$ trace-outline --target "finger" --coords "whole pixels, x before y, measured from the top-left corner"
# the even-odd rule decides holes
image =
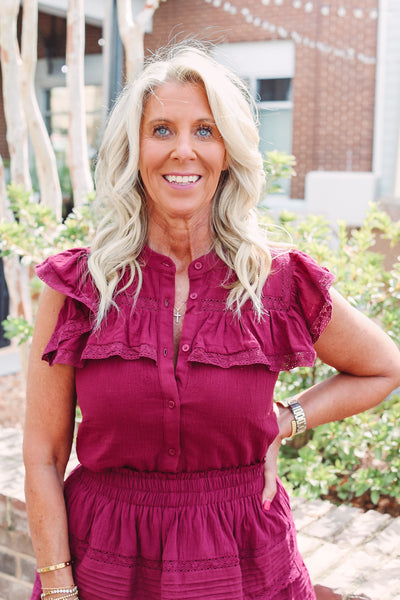
[[[264,487],[262,493],[262,502],[264,510],[269,510],[277,489],[276,481],[277,477],[277,462],[280,445],[281,445],[280,440],[275,440],[269,448],[266,457],[264,467]]]
[[[276,480],[277,474],[276,470],[272,472],[271,470],[264,470],[264,487],[262,493],[262,503],[264,510],[269,511],[272,502],[276,494],[277,489]]]

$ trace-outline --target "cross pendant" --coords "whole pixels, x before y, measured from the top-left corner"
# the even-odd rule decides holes
[[[182,315],[180,314],[179,309],[177,311],[173,313],[174,318],[175,316],[176,322],[177,323],[179,323],[179,320]]]

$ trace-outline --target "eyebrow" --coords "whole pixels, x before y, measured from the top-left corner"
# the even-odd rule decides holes
[[[172,120],[167,118],[163,118],[162,117],[154,119],[148,122],[149,125],[153,125],[157,123],[165,123],[169,124],[175,122]],[[195,119],[194,123],[198,124],[205,123],[216,125],[215,120],[211,118],[207,117],[203,118]]]

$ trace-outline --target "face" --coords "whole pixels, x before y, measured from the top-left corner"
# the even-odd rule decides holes
[[[205,91],[200,85],[192,84],[165,83],[155,90],[155,94],[150,96],[145,106],[140,131],[140,151],[139,168],[144,185],[150,218],[158,216],[190,218],[199,214],[209,219],[212,201],[222,171],[227,168],[225,145],[214,121]]]

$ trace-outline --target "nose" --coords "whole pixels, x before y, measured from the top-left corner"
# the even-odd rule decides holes
[[[192,136],[188,133],[181,133],[176,136],[174,146],[171,152],[171,158],[182,160],[188,160],[192,159],[196,157]]]

